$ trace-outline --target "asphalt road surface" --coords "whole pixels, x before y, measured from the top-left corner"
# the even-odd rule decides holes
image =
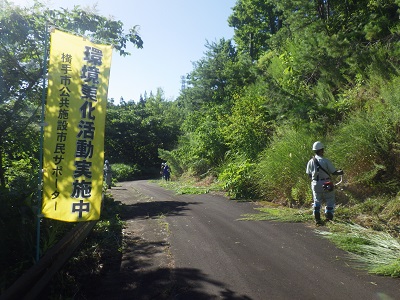
[[[327,240],[318,235],[312,225],[292,223],[280,223],[264,221],[239,221],[243,214],[255,213],[255,204],[229,200],[219,195],[178,195],[148,181],[135,181],[118,184],[111,192],[115,199],[121,202],[122,208],[121,217],[125,220],[127,225],[124,233],[125,247],[121,258],[114,267],[109,266],[108,274],[101,283],[92,288],[92,299],[263,299],[297,299],[301,300],[318,299],[363,299],[400,299],[400,279],[374,276],[353,267],[345,252],[338,249]]]

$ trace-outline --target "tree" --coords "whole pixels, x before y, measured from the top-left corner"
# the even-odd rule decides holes
[[[261,54],[268,50],[270,48],[268,40],[282,27],[282,12],[277,8],[276,1],[270,0],[239,0],[233,8],[233,12],[228,20],[228,24],[235,29],[235,35],[234,39],[238,47],[239,51],[247,53],[253,60],[257,60]]]
[[[267,41],[270,49],[261,56],[258,63],[266,81],[271,82],[271,77],[283,96],[275,106],[283,108],[282,114],[294,120],[307,120],[326,129],[340,121],[351,108],[348,101],[339,101],[345,90],[356,86],[360,82],[368,80],[372,73],[388,78],[397,72],[398,58],[396,47],[398,47],[398,5],[392,0],[383,3],[371,0],[359,1],[325,1],[283,0],[275,1],[275,5],[282,15],[282,28]]]
[[[187,107],[190,110],[196,110],[204,104],[224,104],[229,107],[234,96],[240,92],[242,87],[254,81],[255,75],[253,72],[252,63],[246,54],[240,56],[230,40],[226,40],[222,38],[218,42],[206,43],[207,50],[204,57],[193,64],[193,71],[188,75],[187,86],[182,92],[182,96],[178,99],[183,107]]]
[[[112,44],[119,54],[124,56],[130,54],[126,50],[127,44],[130,43],[137,47],[142,49],[143,43],[134,26],[128,33],[124,32],[122,22],[113,20],[97,15],[94,9],[82,9],[77,5],[70,11],[65,9],[55,10],[50,10],[37,1],[32,7],[22,8],[13,5],[4,0],[0,0],[2,9],[0,13],[0,151],[0,185],[5,187],[4,166],[3,161],[8,152],[7,135],[20,136],[30,127],[35,126],[34,132],[38,133],[39,114],[43,85],[42,78],[44,67],[43,56],[46,39],[46,24],[54,25],[61,29],[87,36],[95,42],[101,43]],[[33,153],[37,148],[28,147],[25,151]]]
[[[267,88],[269,88],[264,82],[246,87],[246,91],[234,104],[231,114],[220,120],[221,131],[231,154],[253,160],[256,159],[259,154],[266,146],[271,138],[275,121],[275,117],[270,110]]]
[[[182,129],[182,133],[179,137],[177,148],[171,151],[159,151],[162,158],[170,162],[172,169],[182,173],[186,172],[198,176],[204,175],[217,166],[223,161],[224,155],[227,149],[224,140],[221,138],[219,117],[220,113],[216,110],[222,107],[217,107],[214,109],[203,110],[190,113],[185,119]]]
[[[244,162],[243,166],[251,166],[263,149],[271,147],[271,136],[280,128],[289,128],[295,132],[301,130],[310,135],[326,135],[333,132],[342,121],[359,109],[370,110],[373,102],[384,101],[377,95],[381,85],[399,75],[399,0],[382,1],[372,0],[351,1],[323,0],[238,0],[229,19],[229,25],[234,27],[236,47],[226,41],[206,45],[206,56],[194,64],[194,70],[188,75],[185,88],[178,100],[186,115],[178,148],[169,152],[161,152],[162,156],[171,158],[182,172],[191,171],[197,175],[211,169],[221,172],[240,177],[240,172],[232,172],[234,165]],[[275,143],[283,139],[278,134]],[[375,81],[372,89],[367,85]],[[290,191],[296,193],[297,186]],[[278,168],[281,174],[285,170]],[[241,182],[236,178],[232,182]]]
[[[151,92],[149,97],[144,101],[137,103],[128,103],[117,106],[109,104],[107,110],[105,140],[105,156],[113,163],[136,164],[143,172],[143,174],[154,175],[154,170],[159,171],[159,166],[161,162],[158,156],[158,149],[164,149],[169,150],[175,147],[178,134],[179,136],[182,116],[177,107],[176,103],[172,102],[166,101],[162,90],[158,89],[155,97]]]
[[[177,100],[178,106],[182,108],[185,118],[182,128],[182,136],[179,140],[179,147],[183,150],[169,153],[164,152],[163,156],[172,158],[177,162],[174,168],[184,171],[190,171],[196,174],[203,174],[222,162],[227,148],[225,141],[220,132],[221,128],[235,101],[243,91],[245,86],[255,81],[255,74],[252,61],[246,53],[239,54],[231,40],[221,39],[217,42],[211,43],[207,42],[205,56],[193,65],[193,70],[187,77],[187,85]]]

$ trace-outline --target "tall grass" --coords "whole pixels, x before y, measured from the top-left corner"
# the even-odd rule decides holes
[[[364,188],[365,194],[369,195],[372,193],[388,193],[395,194],[399,190],[400,184],[400,145],[399,141],[400,137],[400,112],[400,90],[399,85],[395,86],[395,82],[400,81],[400,79],[388,84],[380,94],[379,99],[374,99],[369,102],[366,109],[355,112],[342,123],[333,134],[332,143],[332,147],[336,150],[332,154],[333,159],[339,163],[342,168],[346,171],[346,175],[352,185],[361,192]]]
[[[311,150],[312,144],[316,139],[304,130],[298,130],[286,127],[282,127],[277,130],[270,146],[260,156],[259,162],[256,165],[254,173],[257,189],[257,193],[269,201],[278,201],[286,198],[291,204],[301,204],[311,201],[311,195],[309,177],[305,174],[306,164],[313,154]]]

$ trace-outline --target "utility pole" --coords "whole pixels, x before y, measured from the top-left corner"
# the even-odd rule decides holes
[[[186,88],[186,80],[185,76],[182,75],[181,78],[181,91],[184,91]]]

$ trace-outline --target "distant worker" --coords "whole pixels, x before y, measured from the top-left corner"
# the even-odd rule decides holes
[[[110,165],[108,160],[106,160],[104,166],[104,176],[106,183],[106,184],[108,187],[108,189],[111,189],[112,179],[112,170],[111,165]]]
[[[329,160],[323,157],[324,153],[324,146],[319,140],[313,144],[312,150],[315,152],[315,156],[308,161],[306,171],[312,181],[311,182],[311,187],[313,195],[313,212],[316,224],[321,225],[323,224],[321,220],[320,210],[323,199],[326,202],[325,215],[327,221],[331,221],[333,220],[335,205],[335,196],[334,185],[331,180],[331,175],[343,175],[343,170],[337,170]]]
[[[163,162],[162,164],[161,162],[161,166],[160,173],[162,175],[162,179],[166,179],[164,177],[164,166],[167,164]]]
[[[170,179],[170,169],[167,163],[164,163],[163,170],[163,178],[167,181],[171,180]]]

